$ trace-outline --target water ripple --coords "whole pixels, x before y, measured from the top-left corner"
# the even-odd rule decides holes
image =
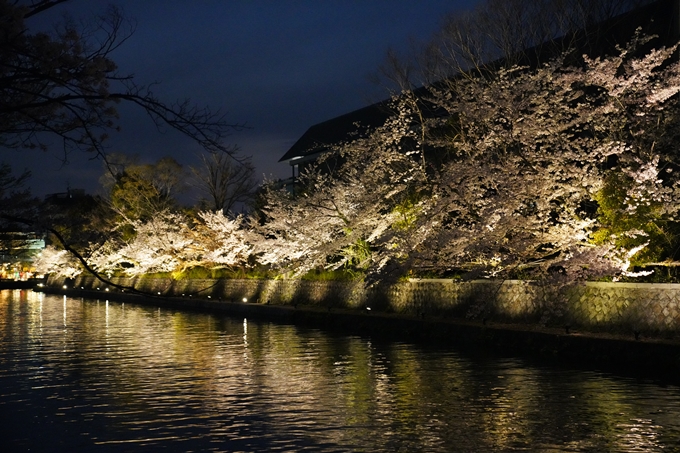
[[[1,451],[155,451],[369,451],[373,452],[520,451],[575,452],[588,451],[680,451],[680,388],[597,373],[530,365],[520,360],[476,357],[448,350],[431,350],[405,343],[376,344],[366,337],[331,336],[314,329],[107,302],[46,296],[25,291],[1,291],[0,296],[0,436],[8,441]]]

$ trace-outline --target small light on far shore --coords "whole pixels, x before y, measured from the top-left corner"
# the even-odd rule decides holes
[[[371,311],[371,307],[366,307],[367,311]]]
[[[245,297],[241,300],[245,303],[247,303],[247,301],[248,301],[246,297]]]
[[[67,285],[63,285],[63,289],[68,289]]]

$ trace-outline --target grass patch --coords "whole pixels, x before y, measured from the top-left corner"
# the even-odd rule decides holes
[[[153,278],[171,278],[177,280],[198,279],[275,279],[279,274],[263,267],[257,268],[208,268],[200,266],[196,266],[185,270],[169,273],[164,273],[148,274],[144,277]]]
[[[364,277],[363,273],[358,272],[342,268],[342,269],[333,270],[317,269],[312,270],[301,276],[301,280],[318,281],[351,281],[360,280]]]

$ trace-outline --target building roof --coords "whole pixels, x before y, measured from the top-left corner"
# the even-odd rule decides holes
[[[372,126],[382,124],[387,120],[392,113],[389,107],[389,101],[385,100],[339,116],[312,126],[302,135],[282,157],[279,162],[287,161],[324,151],[332,145],[347,139],[359,131],[361,126]]]
[[[643,33],[658,35],[661,46],[675,44],[680,36],[680,0],[658,0],[647,5],[605,21],[587,30],[582,30],[552,41],[550,46],[539,45],[522,53],[519,64],[535,67],[538,63],[554,56],[564,50],[575,46],[583,53],[594,55],[604,55],[615,51],[617,46],[623,46],[630,40],[637,28],[641,27]],[[292,146],[281,158],[279,162],[293,162],[300,159],[311,158],[322,152],[329,150],[331,146],[354,137],[365,135],[366,130],[382,125],[392,114],[390,98],[311,126]],[[504,66],[507,60],[503,58],[488,64],[487,68],[491,69]],[[421,99],[427,92],[427,88],[422,87],[414,91],[414,95]]]

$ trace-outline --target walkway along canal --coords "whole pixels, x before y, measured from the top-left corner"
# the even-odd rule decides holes
[[[590,283],[584,286],[558,289],[543,287],[526,282],[457,282],[450,280],[417,280],[365,291],[361,282],[326,282],[283,280],[219,280],[113,279],[115,283],[144,292],[147,296],[125,292],[115,286],[106,286],[92,277],[80,277],[74,280],[51,278],[42,290],[68,295],[130,301],[158,306],[211,311],[240,316],[263,317],[339,330],[343,332],[377,334],[397,339],[422,339],[471,347],[488,346],[509,354],[536,354],[582,364],[608,365],[623,370],[640,370],[655,375],[680,376],[680,285],[662,284]]]

